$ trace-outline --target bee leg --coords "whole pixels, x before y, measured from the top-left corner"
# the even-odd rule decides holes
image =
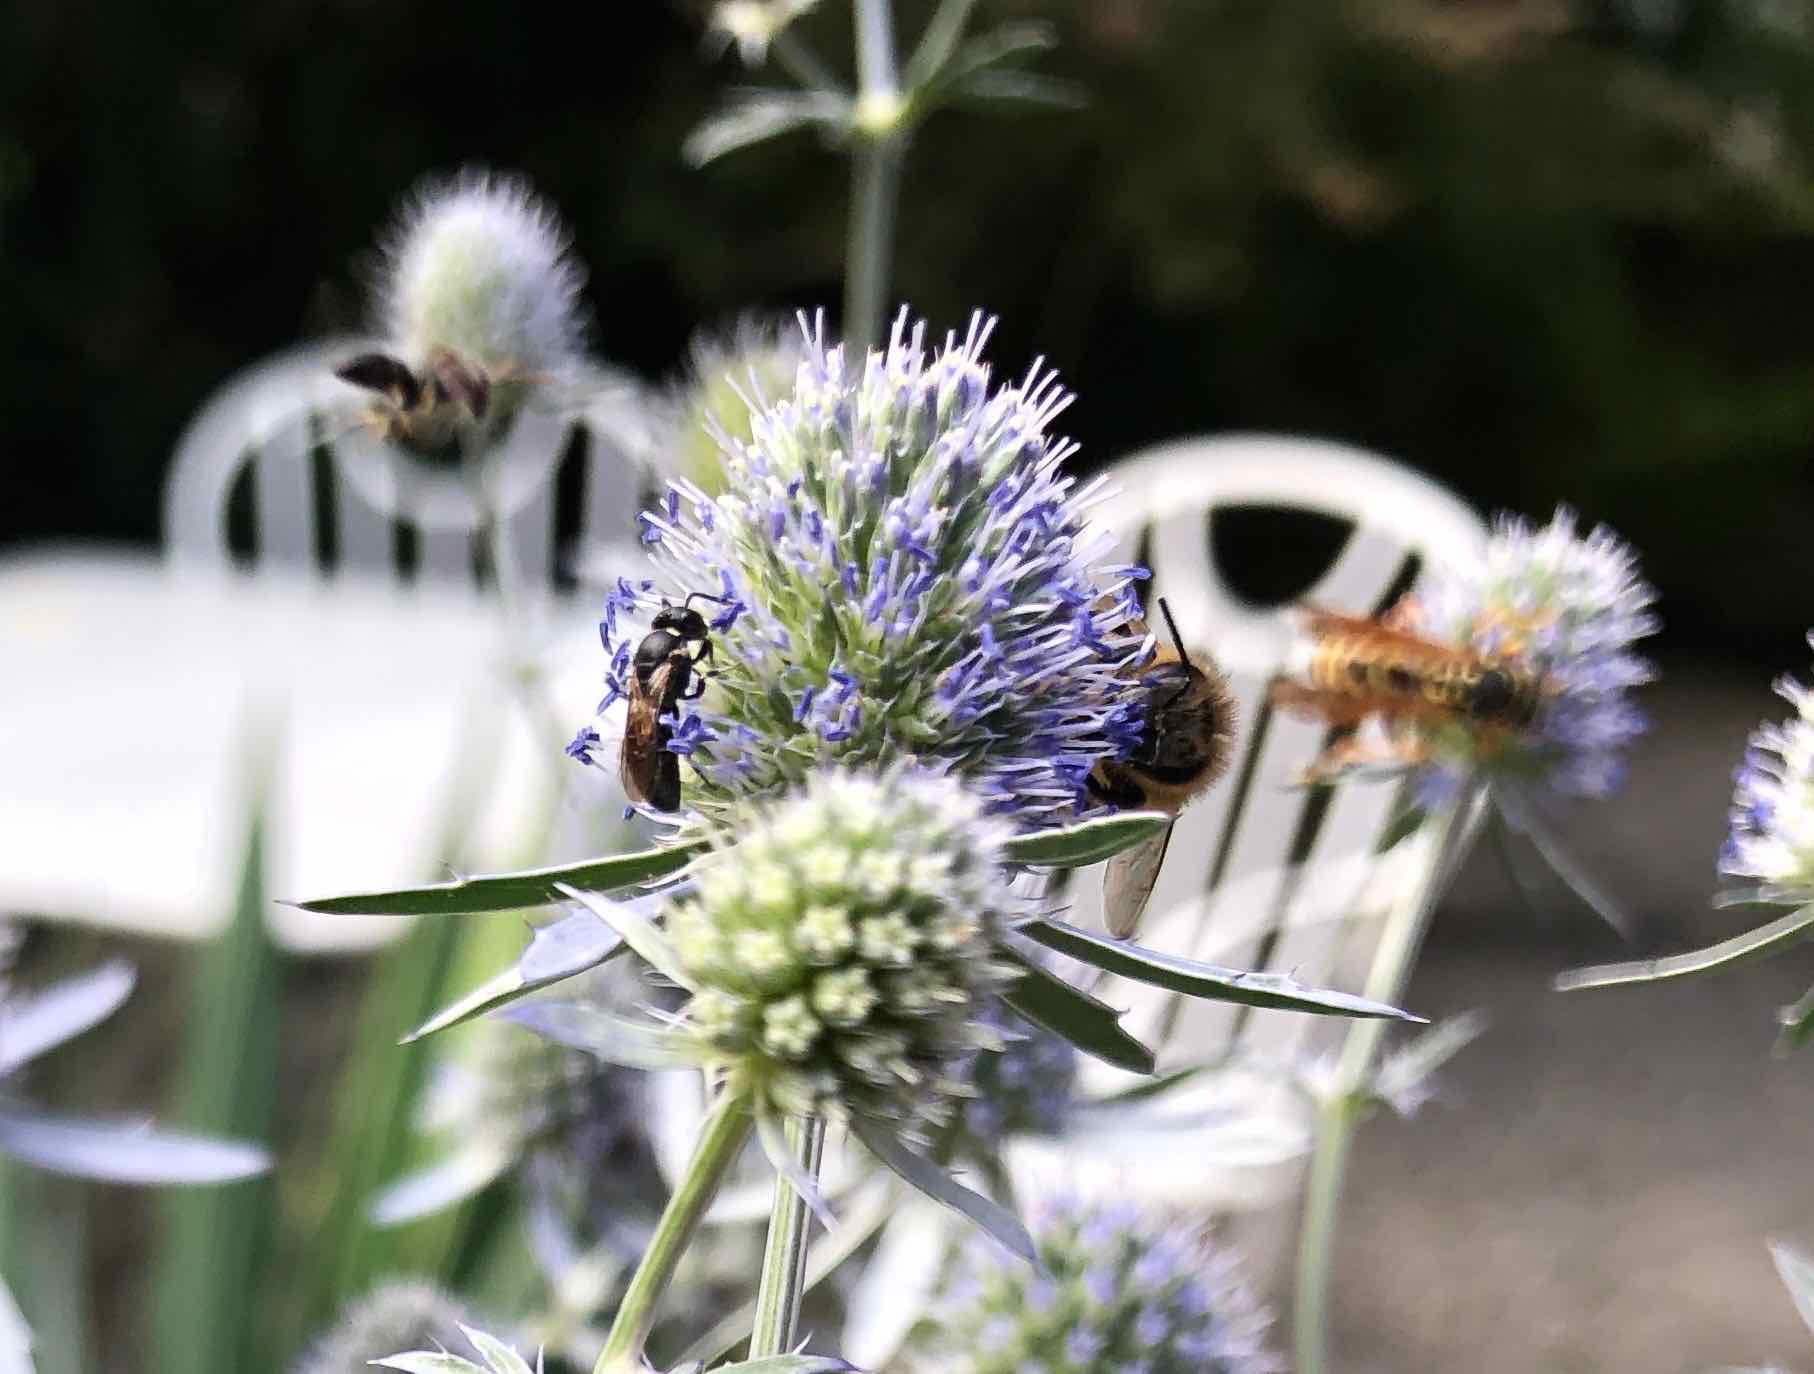
[[[1341,780],[1348,773],[1364,769],[1405,769],[1422,762],[1424,754],[1421,742],[1411,735],[1390,736],[1366,735],[1354,730],[1333,741],[1299,776],[1304,785],[1328,785]]]
[[[1320,691],[1280,677],[1274,680],[1269,689],[1269,700],[1274,707],[1337,726],[1355,726],[1374,713],[1377,706],[1360,699],[1337,693]]]

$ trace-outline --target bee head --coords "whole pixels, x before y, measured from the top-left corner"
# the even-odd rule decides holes
[[[1469,714],[1482,719],[1526,719],[1534,712],[1535,706],[1530,684],[1515,674],[1502,669],[1489,667],[1482,671],[1468,688],[1466,705]]]
[[[666,602],[651,620],[651,630],[669,632],[684,641],[697,641],[707,639],[709,628],[702,614],[686,605],[675,605]]]

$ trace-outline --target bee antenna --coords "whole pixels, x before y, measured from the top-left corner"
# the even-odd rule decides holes
[[[710,600],[720,604],[730,604],[730,598],[696,591],[688,594],[683,603],[683,607],[690,607],[691,600],[698,598]]]
[[[1195,666],[1188,657],[1179,631],[1166,598],[1158,597],[1157,603],[1165,620],[1180,660],[1186,667],[1194,670]]]

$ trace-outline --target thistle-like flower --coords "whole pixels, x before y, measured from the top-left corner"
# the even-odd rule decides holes
[[[518,179],[471,172],[423,188],[405,211],[388,244],[379,300],[385,335],[412,360],[423,363],[437,348],[453,351],[499,379],[512,373],[521,378],[568,376],[583,356],[586,332],[580,298],[584,275],[568,252],[568,235],[554,211]]]
[[[420,452],[437,453],[449,446],[483,448],[532,396],[557,396],[583,375],[585,330],[579,296],[583,275],[567,251],[567,237],[553,213],[521,181],[468,172],[448,182],[428,184],[410,203],[389,239],[377,284],[378,329],[386,350],[363,354],[339,366],[336,375],[380,398],[372,419],[385,434]]]
[[[1149,648],[1123,628],[1136,608],[1131,584],[1142,570],[1108,564],[1109,535],[1085,535],[1085,515],[1102,486],[1076,489],[1060,468],[1075,446],[1047,432],[1071,398],[1037,362],[1022,382],[993,389],[982,355],[990,325],[980,317],[936,354],[902,313],[888,345],[858,369],[814,327],[791,389],[754,415],[750,441],[723,437],[724,491],[715,497],[680,479],[642,520],[661,578],[616,584],[599,628],[611,659],[603,708],[626,691],[639,631],[619,622],[695,593],[715,598],[712,659],[702,699],[675,702],[664,746],[691,764],[685,802],[708,817],[724,817],[738,798],[780,795],[823,762],[875,766],[909,754],[961,773],[991,813],[1032,829],[1090,810],[1084,779],[1101,756],[1124,757],[1138,739],[1143,715],[1119,676]]]
[[[1654,591],[1638,574],[1634,552],[1604,525],[1580,537],[1573,512],[1563,508],[1540,530],[1513,516],[1498,519],[1482,559],[1472,567],[1441,569],[1405,608],[1416,632],[1510,662],[1540,679],[1542,703],[1528,728],[1480,733],[1457,723],[1415,723],[1432,762],[1420,780],[1426,800],[1449,794],[1462,776],[1481,771],[1502,786],[1537,787],[1569,796],[1604,797],[1616,790],[1623,778],[1625,750],[1648,723],[1630,700],[1630,689],[1651,679],[1652,667],[1630,651],[1634,641],[1655,632]]]
[[[332,1329],[318,1339],[296,1363],[293,1374],[363,1374],[375,1361],[400,1351],[450,1349],[460,1342],[462,1330],[475,1320],[465,1305],[455,1297],[421,1280],[392,1279],[380,1284],[369,1294],[346,1306]]]
[[[932,1318],[920,1329],[908,1354],[909,1368],[946,1374],[1264,1374],[1284,1368],[1265,1345],[1269,1316],[1250,1296],[1231,1252],[1205,1244],[1188,1226],[1155,1224],[1134,1207],[1053,1200],[1036,1207],[1032,1223],[1041,1269],[1006,1262],[995,1250],[973,1242],[965,1245]]]
[[[1756,883],[1758,899],[1800,906],[1814,900],[1814,690],[1786,676],[1775,683],[1776,691],[1795,708],[1795,714],[1784,721],[1761,725],[1752,735],[1740,767],[1736,771],[1729,832],[1718,862],[1722,874]]]
[[[829,771],[811,776],[801,795],[774,806],[743,804],[710,854],[694,865],[697,895],[671,911],[667,930],[680,971],[693,990],[683,1021],[705,1057],[745,1080],[757,1096],[785,1114],[852,1115],[909,1129],[947,1119],[962,1089],[967,1058],[979,1047],[999,1048],[1001,1041],[982,1010],[985,997],[1005,974],[992,956],[1014,902],[998,864],[1004,827],[983,817],[977,801],[950,779],[898,768],[878,776]]]

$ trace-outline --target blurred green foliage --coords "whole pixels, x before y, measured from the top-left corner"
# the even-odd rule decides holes
[[[941,114],[917,138],[907,170],[896,293],[941,322],[981,305],[1003,315],[998,357],[1051,356],[1084,397],[1069,423],[1094,462],[1176,433],[1263,427],[1349,438],[1418,464],[1480,502],[1544,514],[1559,497],[1615,524],[1645,551],[1679,644],[1784,662],[1807,620],[1805,531],[1814,515],[1814,347],[1801,323],[1814,303],[1814,8],[1799,0],[983,0],[980,20],[1043,15],[1057,24],[1061,47],[1040,66],[1090,92],[1082,112]],[[680,363],[690,331],[754,307],[836,304],[844,230],[845,166],[804,135],[688,169],[681,140],[743,71],[702,44],[697,12],[666,3],[593,9],[597,36],[578,35],[564,16],[481,0],[455,8],[397,1],[119,7],[101,24],[80,9],[22,0],[0,48],[0,359],[8,379],[11,536],[81,533],[153,539],[162,469],[183,420],[232,369],[296,338],[358,321],[358,259],[401,193],[421,175],[475,161],[523,170],[565,210],[590,269],[600,353],[654,377]],[[848,65],[846,7],[827,0],[800,30],[834,65]],[[901,31],[915,34],[929,5],[901,0]]]

